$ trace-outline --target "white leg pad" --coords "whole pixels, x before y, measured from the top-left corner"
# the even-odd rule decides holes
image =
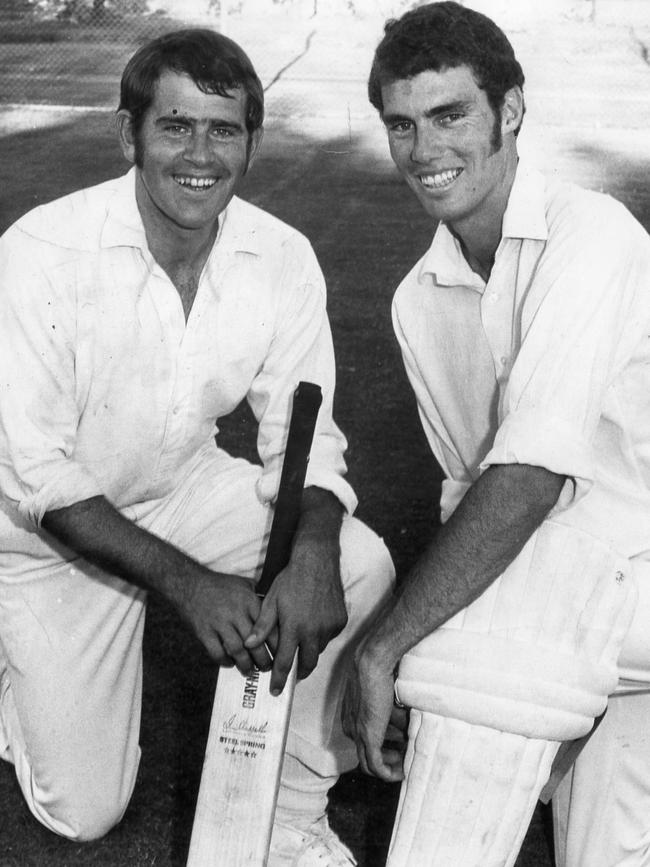
[[[401,661],[396,688],[398,699],[408,706],[475,724],[543,740],[570,740],[589,732],[595,716],[601,713],[618,682],[617,660],[634,612],[638,589],[630,564],[597,539],[568,526],[546,520],[506,571],[473,603],[413,648]]]
[[[558,744],[497,731],[424,712],[412,711],[405,773],[387,867],[511,867],[514,863],[530,821],[539,793],[547,778]]]

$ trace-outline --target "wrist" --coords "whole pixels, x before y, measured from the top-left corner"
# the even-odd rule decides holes
[[[299,524],[299,531],[317,539],[329,540],[334,539],[338,542],[343,514],[343,507],[339,500],[330,492],[316,487],[309,487],[303,490],[301,505],[301,512]]]
[[[362,640],[355,653],[355,665],[358,669],[362,669],[380,674],[392,674],[398,665],[401,656],[390,643],[371,633]]]
[[[313,486],[303,490],[300,520],[295,534],[293,548],[294,553],[305,551],[308,556],[316,557],[322,562],[334,562],[338,565],[340,557],[340,536],[343,508],[337,498],[328,491]]]

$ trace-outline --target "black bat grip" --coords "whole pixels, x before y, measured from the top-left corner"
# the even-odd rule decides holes
[[[302,495],[312,441],[322,397],[320,386],[304,381],[299,383],[294,393],[291,417],[274,515],[262,573],[255,592],[260,596],[265,596],[276,576],[289,562],[293,537],[300,517]]]

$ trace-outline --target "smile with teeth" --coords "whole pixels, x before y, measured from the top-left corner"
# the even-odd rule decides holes
[[[453,169],[448,169],[438,173],[432,174],[420,174],[418,177],[423,186],[430,189],[441,189],[451,184],[462,172],[463,168],[457,168]]]
[[[203,191],[209,189],[216,183],[217,179],[216,177],[200,177],[175,175],[174,179],[176,183],[185,188],[198,191]]]

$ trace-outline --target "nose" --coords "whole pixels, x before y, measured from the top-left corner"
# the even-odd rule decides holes
[[[184,154],[185,159],[196,165],[205,165],[210,163],[213,159],[213,155],[207,135],[202,132],[196,131],[188,138]]]
[[[441,150],[441,143],[440,138],[435,129],[431,126],[427,125],[426,127],[419,127],[415,130],[412,142],[411,155],[411,161],[420,164],[425,164],[429,162],[439,154]]]

